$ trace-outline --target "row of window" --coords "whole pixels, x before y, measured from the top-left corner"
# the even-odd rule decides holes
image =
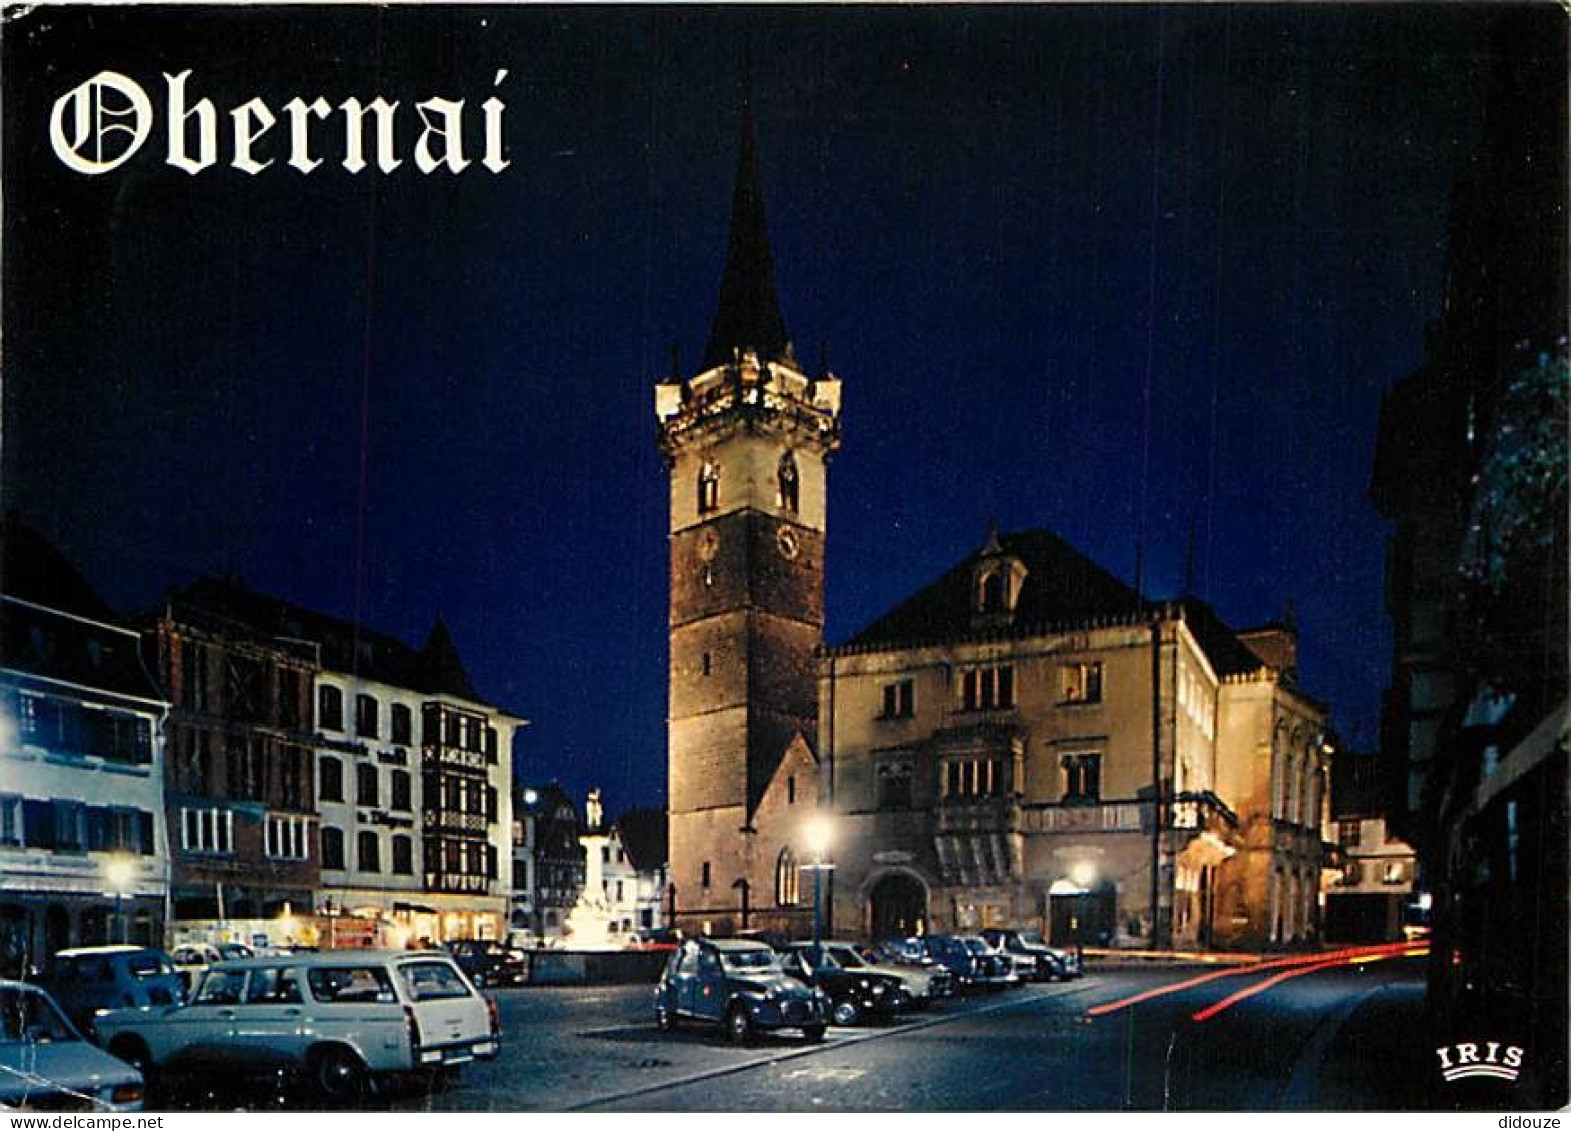
[[[156,849],[153,814],[144,810],[121,806],[91,806],[82,802],[53,799],[29,799],[18,796],[0,796],[0,846],[75,852],[96,851],[152,855]]]
[[[977,756],[946,759],[938,766],[938,791],[943,800],[998,797],[1011,790],[1005,764],[1008,759]],[[1101,799],[1101,754],[1097,752],[1078,752],[1063,755],[1060,760],[1063,779],[1062,801],[1073,803],[1093,803]],[[901,761],[881,764],[876,771],[876,806],[883,810],[905,810],[913,807],[912,770],[910,763]],[[1017,784],[1012,792],[1021,792]]]
[[[127,764],[149,764],[152,759],[152,720],[133,713],[94,707],[73,700],[29,693],[18,693],[2,706],[9,707],[17,720],[22,744],[42,747],[52,752],[84,756],[91,755]]]
[[[331,756],[325,756],[320,759],[319,799],[324,802],[345,802],[344,766],[341,759]],[[381,807],[380,773],[377,766],[370,763],[360,763],[355,768],[356,781],[355,804],[370,807]],[[410,772],[400,769],[392,769],[389,775],[388,809],[395,811],[412,811],[412,781]]]
[[[961,672],[958,684],[957,707],[962,711],[1010,709],[1016,706],[1016,683],[1013,663],[969,668]],[[1099,704],[1103,697],[1103,666],[1100,661],[1063,664],[1060,669],[1060,702],[1067,704]],[[916,706],[914,679],[905,679],[883,685],[881,719],[908,719],[915,716]]]
[[[270,723],[294,729],[301,726],[308,711],[304,694],[310,675],[303,670],[267,661],[262,657],[209,647],[187,639],[181,642],[177,677],[178,703],[194,713],[221,713],[228,719],[243,722]]]
[[[356,867],[362,873],[380,873],[382,869],[381,838],[375,831],[366,830],[358,833],[356,839]],[[322,866],[324,870],[344,870],[346,866],[346,839],[343,830],[325,825],[322,829]],[[413,839],[410,835],[396,834],[391,837],[390,872],[395,875],[413,875]]]
[[[222,781],[218,776],[214,745],[222,736],[206,728],[172,724],[170,731],[170,755],[177,789],[181,792],[212,795],[220,792],[232,799],[266,801],[288,808],[303,809],[311,807],[310,752],[304,747],[281,743],[269,736],[256,733],[237,737],[223,748]]]
[[[493,762],[497,755],[499,733],[480,716],[455,711],[436,704],[427,704],[422,712],[422,742],[427,745],[439,744],[484,753]],[[323,730],[344,731],[344,696],[341,688],[324,683],[318,690],[318,727]],[[362,693],[355,696],[354,735],[377,740],[381,737],[381,704],[374,696]],[[389,741],[395,745],[411,745],[413,741],[413,714],[407,705],[394,702],[389,709]]]

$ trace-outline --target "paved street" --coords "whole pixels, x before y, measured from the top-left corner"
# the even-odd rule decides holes
[[[956,1000],[882,1028],[832,1031],[823,1046],[809,1047],[784,1037],[739,1050],[709,1032],[662,1035],[653,1028],[647,990],[640,988],[517,990],[499,994],[508,1039],[497,1062],[466,1067],[461,1083],[443,1092],[390,1096],[391,1106],[407,1110],[511,1110],[525,1108],[621,1110],[1254,1109],[1424,1108],[1455,1098],[1433,1094],[1431,1051],[1422,1034],[1422,982],[1418,963],[1389,961],[1297,977],[1197,1024],[1190,1016],[1265,975],[1233,975],[1092,1019],[1087,1009],[1194,978],[1196,970],[1144,970],[1097,974],[1077,983],[1027,987],[996,995]]]
[[[1311,972],[1274,984],[1200,1021],[1194,1016],[1271,977],[1271,971],[1219,973],[1214,969],[1139,969],[1094,974],[1080,982],[1025,987],[997,994],[955,999],[885,1026],[832,1030],[821,1046],[782,1036],[738,1049],[711,1031],[657,1032],[647,987],[533,988],[497,991],[505,1035],[502,1055],[493,1062],[467,1065],[460,1079],[442,1088],[406,1087],[374,1100],[377,1107],[411,1111],[518,1110],[917,1110],[1406,1109],[1514,1106],[1499,1084],[1444,1085],[1434,1070],[1433,1040],[1425,1028],[1421,964],[1406,958]],[[267,1107],[250,1085],[242,1092],[155,1091],[151,1106],[197,1108]],[[310,1100],[277,1098],[277,1106],[310,1106]]]

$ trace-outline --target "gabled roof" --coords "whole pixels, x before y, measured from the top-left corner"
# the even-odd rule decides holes
[[[628,811],[615,822],[615,828],[619,831],[623,845],[636,870],[643,871],[654,871],[664,866],[668,859],[668,821],[666,810],[641,808]]]
[[[350,673],[370,680],[427,694],[445,694],[487,706],[494,706],[475,692],[448,630],[440,618],[434,624],[423,647],[418,652],[400,639],[251,590],[240,579],[202,576],[170,596],[172,616],[212,630],[244,630],[281,645],[308,643],[318,645],[323,670]]]
[[[1006,534],[990,533],[987,544],[966,557],[939,578],[853,636],[843,647],[850,651],[913,647],[962,640],[982,633],[1024,635],[1059,630],[1091,621],[1132,621],[1143,615],[1181,615],[1219,676],[1258,671],[1265,665],[1204,602],[1188,597],[1169,602],[1141,604],[1135,591],[1049,530],[1035,529]],[[1002,555],[1016,558],[1026,570],[1012,617],[1003,629],[994,621],[979,628],[973,585],[975,568],[983,558]]]
[[[165,698],[142,662],[137,634],[117,624],[115,615],[59,550],[15,514],[7,514],[3,526],[3,552],[0,557],[0,591],[7,599],[0,603],[0,666],[16,675],[77,685],[90,698],[92,691],[160,702]]]
[[[1027,570],[1014,612],[1013,624],[1023,626],[1046,625],[1095,617],[1134,614],[1140,607],[1134,591],[1049,530],[1035,529],[996,536],[1001,551],[1020,560]],[[974,567],[992,546],[987,546],[975,551],[937,579],[846,641],[850,646],[889,645],[905,646],[972,635]]]

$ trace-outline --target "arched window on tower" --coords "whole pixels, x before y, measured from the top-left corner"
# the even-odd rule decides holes
[[[799,476],[798,469],[793,453],[787,452],[781,458],[778,470],[778,504],[781,509],[789,513],[797,513],[799,509]]]
[[[775,883],[777,907],[793,907],[799,903],[799,872],[792,849],[787,845],[781,851],[777,859]]]
[[[700,468],[697,485],[697,509],[700,514],[713,512],[719,508],[719,467],[712,462],[706,460]]]

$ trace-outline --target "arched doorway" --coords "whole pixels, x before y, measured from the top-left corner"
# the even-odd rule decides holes
[[[873,940],[910,936],[926,930],[928,921],[926,888],[915,876],[903,872],[891,872],[879,879],[869,893],[871,932]]]

